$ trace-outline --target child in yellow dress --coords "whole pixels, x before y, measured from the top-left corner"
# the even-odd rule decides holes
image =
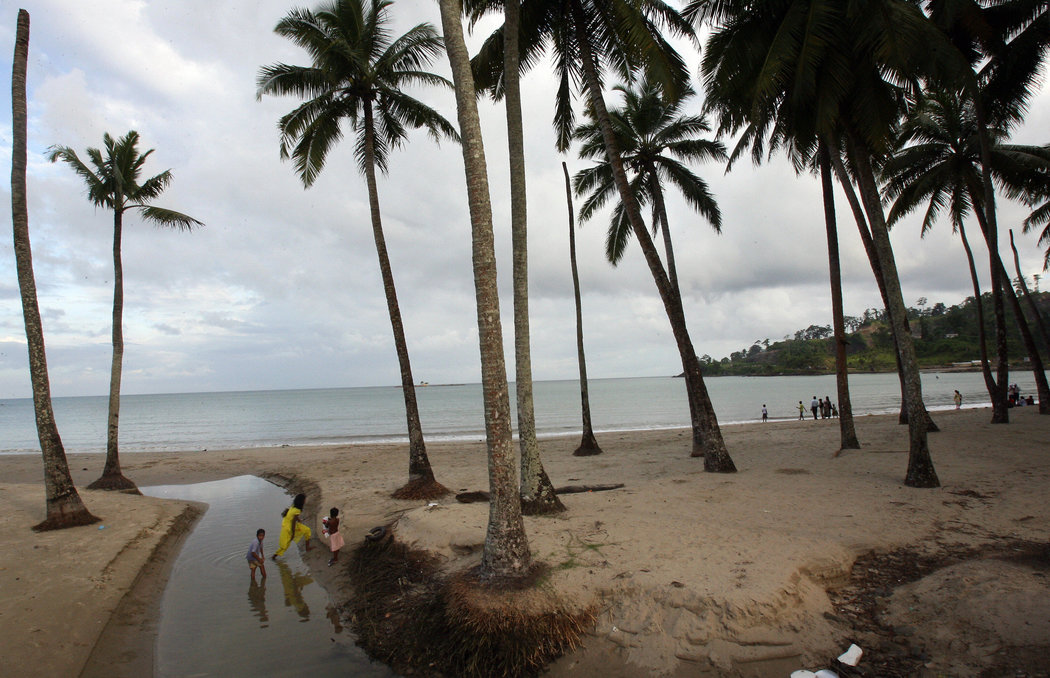
[[[292,505],[284,513],[279,541],[279,547],[272,557],[274,560],[285,552],[293,541],[304,541],[306,551],[311,550],[310,543],[312,532],[308,526],[302,523],[300,518],[305,501],[305,494],[297,494],[294,499]]]

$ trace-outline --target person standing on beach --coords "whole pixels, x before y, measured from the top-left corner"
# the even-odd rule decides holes
[[[799,416],[799,420],[804,420],[805,416],[804,417],[806,409],[801,400],[800,400],[798,404]]]
[[[829,395],[826,395],[823,403],[822,407],[824,418],[831,418],[832,414],[832,406]]]
[[[292,506],[285,510],[283,514],[282,527],[279,540],[279,549],[272,555],[273,560],[284,553],[293,541],[303,540],[306,552],[311,550],[309,541],[312,535],[310,528],[302,523],[300,518],[306,498],[305,494],[297,494],[294,499]]]
[[[764,422],[768,421],[768,411],[765,403],[762,406],[762,421]]]
[[[961,409],[962,397],[961,393],[955,389],[953,398],[955,405],[955,409],[957,410]]]
[[[265,529],[258,529],[255,538],[251,543],[246,557],[250,570],[252,584],[256,582],[256,569],[261,570],[261,575],[264,580],[267,576],[265,565],[265,557],[263,551],[263,540],[265,536]]]
[[[338,561],[339,550],[343,547],[345,543],[342,535],[339,529],[339,509],[334,507],[330,509],[330,515],[323,520],[327,534],[331,553],[331,557],[327,564],[331,566]]]
[[[812,398],[810,406],[814,420],[818,420],[818,410],[821,405],[821,401],[814,395]]]

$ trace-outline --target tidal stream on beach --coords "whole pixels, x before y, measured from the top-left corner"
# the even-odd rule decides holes
[[[396,675],[387,667],[369,660],[330,605],[327,593],[313,579],[295,544],[276,562],[270,558],[278,546],[281,510],[291,504],[287,492],[256,476],[241,476],[225,480],[188,485],[167,485],[141,488],[145,495],[207,503],[209,508],[185,541],[173,567],[161,603],[155,654],[155,677],[164,678],[199,676],[287,676],[385,678]],[[258,527],[265,530],[266,580],[257,572],[257,584],[251,583],[245,555]],[[325,544],[316,539],[315,547],[326,548]]]

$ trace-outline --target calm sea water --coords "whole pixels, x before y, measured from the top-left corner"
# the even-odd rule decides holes
[[[407,441],[403,401],[400,387],[359,388],[143,395],[121,397],[120,443],[123,454],[144,451],[184,451],[284,445],[308,445]],[[593,380],[589,382],[592,419],[596,432],[674,428],[690,425],[683,379],[653,377]],[[796,419],[799,399],[807,405],[813,395],[836,397],[834,375],[806,377],[715,377],[706,380],[721,425],[757,421],[763,404],[767,405],[771,419]],[[419,386],[417,393],[424,433],[428,440],[463,440],[484,438],[482,391],[479,384]],[[54,398],[55,416],[67,453],[105,452],[106,396]],[[574,434],[581,430],[579,385],[577,380],[535,382],[534,388],[537,428],[541,436]],[[31,399],[0,400],[0,454],[39,452]],[[930,410],[950,408],[954,389],[963,393],[965,406],[989,405],[980,373],[924,373],[924,399]],[[899,383],[895,374],[859,374],[850,376],[851,399],[855,414],[897,412],[900,404]],[[1025,394],[1035,392],[1032,372],[1014,372],[1010,378]]]

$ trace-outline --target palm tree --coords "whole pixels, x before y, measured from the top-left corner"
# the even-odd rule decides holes
[[[709,105],[718,111],[720,132],[728,133],[752,125],[756,138],[769,136],[799,148],[801,157],[819,141],[827,146],[833,162],[840,161],[844,141],[873,240],[869,256],[876,276],[881,276],[902,368],[910,438],[909,466],[905,481],[908,486],[930,487],[939,485],[929,452],[926,419],[915,352],[907,325],[905,308],[872,163],[886,149],[900,109],[901,92],[893,82],[909,83],[934,68],[933,57],[944,53],[943,41],[915,5],[905,0],[886,0],[876,3],[843,3],[832,0],[756,2],[752,0],[692,0],[685,13],[696,20],[711,20],[714,24],[702,65]]]
[[[32,528],[37,531],[91,524],[99,520],[86,509],[73,483],[61,439],[53,415],[43,333],[36,291],[29,234],[26,170],[27,166],[27,108],[26,85],[30,20],[28,12],[23,9],[18,11],[13,62],[12,83],[13,138],[11,194],[14,250],[26,333],[37,430],[43,458],[46,511],[46,519]]]
[[[668,100],[654,83],[643,79],[633,87],[618,84],[614,89],[624,96],[623,106],[609,112],[624,163],[632,174],[631,185],[639,205],[651,204],[653,235],[662,233],[668,279],[677,292],[679,287],[663,187],[666,181],[677,187],[692,208],[706,218],[717,233],[721,230],[721,212],[706,182],[690,170],[685,163],[727,159],[722,142],[699,138],[711,130],[703,115],[683,115],[684,105],[693,92],[688,88],[679,99]],[[590,219],[616,192],[611,165],[607,159],[602,131],[593,119],[577,127],[573,137],[580,142],[579,156],[598,163],[576,174],[577,194],[589,194],[580,211],[581,222]],[[632,232],[621,200],[614,207],[607,239],[606,255],[611,263],[616,264],[622,257]]]
[[[846,350],[847,341],[845,332],[840,263],[833,186],[833,175],[829,152],[825,145],[821,145],[818,150],[818,161],[823,197],[826,235],[829,253],[829,273],[832,301],[833,321],[836,355],[836,382],[839,407],[840,445],[838,453],[846,449],[860,449],[860,444],[855,431],[848,381],[848,374]]]
[[[984,202],[984,168],[988,167],[996,180],[1012,194],[1019,195],[1050,166],[1050,154],[1042,147],[1000,143],[1007,136],[1002,130],[993,134],[989,166],[983,162],[977,119],[972,100],[953,90],[936,90],[925,94],[920,104],[902,125],[898,143],[901,147],[885,163],[882,172],[887,181],[884,191],[888,199],[895,200],[888,217],[891,224],[922,204],[928,202],[922,225],[924,236],[944,208],[948,209],[954,230],[962,234],[969,261],[979,320],[983,317],[980,302],[981,294],[963,224],[965,214],[972,210],[984,232],[988,232]],[[1004,290],[1013,307],[1019,328],[1032,362],[1038,391],[1050,399],[1050,392],[1037,348],[1013,290],[1008,286]],[[999,390],[1005,387],[1005,382],[996,383],[986,362],[987,350],[984,344],[984,330],[982,324],[978,329],[982,345],[982,369],[993,404]],[[997,251],[991,251],[991,266],[1009,281]]]
[[[520,93],[520,59],[518,45],[521,8],[520,0],[505,0],[498,2],[474,0],[465,7],[472,23],[488,11],[503,6],[505,25],[510,27],[506,34],[503,62],[504,97],[507,122],[512,231],[516,394],[521,471],[520,486],[523,514],[530,515],[557,513],[565,510],[542,464],[536,433],[529,323],[527,208],[523,126]]]
[[[341,122],[346,119],[357,138],[354,153],[367,184],[373,234],[399,363],[409,438],[409,482],[394,493],[395,498],[438,498],[449,491],[435,480],[425,447],[405,334],[383,231],[375,170],[386,171],[389,152],[405,142],[408,128],[426,128],[435,140],[443,136],[458,140],[454,127],[434,109],[404,93],[406,87],[417,85],[451,86],[448,80],[425,70],[442,49],[442,40],[430,24],[419,24],[394,40],[388,33],[390,0],[331,0],[315,10],[294,9],[276,24],[274,31],[308,51],[313,63],[307,67],[277,63],[261,68],[257,79],[257,95],[289,95],[304,98],[305,102],[279,120],[281,158],[291,158],[306,189],[311,186],[324,166],[329,151],[342,136]]]
[[[576,332],[581,394],[582,428],[581,444],[573,452],[574,456],[591,456],[603,453],[594,435],[590,411],[588,382],[584,350],[581,297],[576,254],[574,212],[570,178],[566,163],[562,162],[568,209],[569,239],[569,251],[574,293],[576,316]]]
[[[88,148],[86,152],[90,165],[82,161],[71,147],[57,146],[50,148],[49,158],[51,162],[64,161],[87,183],[89,200],[96,206],[111,209],[114,215],[114,231],[112,252],[114,269],[114,299],[112,317],[112,358],[109,395],[107,437],[107,456],[102,476],[88,488],[138,492],[134,483],[122,474],[119,461],[118,442],[120,392],[124,346],[122,321],[123,311],[123,274],[121,248],[124,213],[136,210],[144,220],[158,226],[187,230],[204,224],[185,214],[149,204],[167,188],[173,177],[170,169],[140,182],[143,166],[154,149],[141,153],[138,148],[139,134],[133,130],[117,140],[106,133],[103,138],[103,149]]]
[[[576,84],[580,85],[601,129],[616,185],[634,234],[640,245],[663,302],[682,359],[693,428],[694,456],[704,456],[705,471],[732,472],[736,471],[725,445],[689,333],[680,297],[672,287],[656,249],[648,233],[626,175],[603,96],[603,65],[615,70],[622,80],[629,81],[639,69],[663,88],[671,99],[681,94],[689,77],[680,57],[658,30],[662,24],[679,34],[692,37],[692,31],[673,8],[659,0],[535,0],[522,5],[520,40],[521,63],[523,68],[536,63],[548,45],[553,49],[559,81],[555,119],[558,150],[568,149],[575,124],[571,98]],[[501,74],[504,28],[499,28],[487,39],[474,61],[474,73],[482,90],[502,88]]]
[[[472,247],[484,399],[490,493],[490,514],[479,574],[482,580],[520,580],[530,574],[532,559],[521,513],[520,496],[516,488],[508,388],[502,344],[491,207],[483,142],[472,73],[461,22],[462,10],[459,0],[441,0],[440,5],[443,30],[455,87],[472,230]]]
[[[997,388],[993,397],[993,423],[1007,423],[1009,414],[1006,405],[1008,366],[1005,312],[1003,298],[1010,286],[999,256],[998,228],[991,166],[994,129],[1022,121],[1050,41],[1050,5],[1044,0],[1005,0],[998,2],[981,2],[977,0],[929,0],[928,7],[931,18],[957,49],[963,64],[953,64],[954,76],[966,85],[966,94],[972,103],[976,121],[982,171],[981,227],[989,251],[998,360],[997,367]]]

